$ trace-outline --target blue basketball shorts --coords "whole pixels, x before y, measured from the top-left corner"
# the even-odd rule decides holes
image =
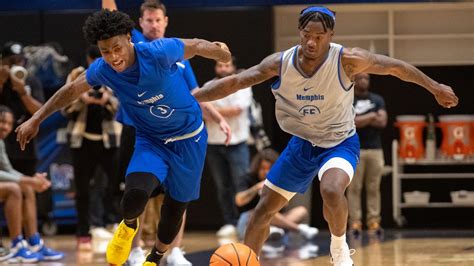
[[[189,138],[165,143],[163,140],[155,139],[144,134],[137,132],[136,139],[135,150],[127,170],[127,175],[134,172],[145,172],[150,173],[158,178],[165,191],[175,200],[182,202],[188,202],[199,198],[201,177],[205,161],[207,146],[207,132],[204,127],[201,132],[194,136]]]
[[[359,159],[360,146],[358,135],[354,135],[346,139],[342,143],[330,148],[323,148],[315,146],[310,142],[295,136],[291,138],[287,146],[278,159],[274,164],[267,175],[266,185],[280,194],[289,200],[297,193],[304,193],[312,183],[314,177],[318,175],[320,180],[326,170],[333,168],[339,168],[346,172],[351,180],[353,176]]]

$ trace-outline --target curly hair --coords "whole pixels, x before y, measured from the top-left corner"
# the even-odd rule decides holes
[[[100,10],[102,11],[97,11],[87,18],[83,27],[83,31],[85,39],[90,43],[95,45],[98,41],[107,39],[111,38],[115,36],[128,34],[132,31],[134,27],[134,23],[127,14],[119,11],[112,11],[105,9]]]

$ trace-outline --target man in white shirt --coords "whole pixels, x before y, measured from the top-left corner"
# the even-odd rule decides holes
[[[208,148],[207,152],[209,167],[216,183],[218,201],[223,215],[224,225],[216,234],[221,237],[230,236],[236,234],[236,226],[239,214],[236,206],[233,200],[235,196],[237,179],[247,173],[249,166],[249,151],[247,143],[250,133],[249,107],[252,101],[252,89],[249,87],[227,97],[211,102],[217,110],[227,121],[231,128],[233,135],[229,145],[225,145],[226,136],[222,132],[218,124],[211,120],[206,120],[206,124],[208,132]],[[217,62],[215,66],[216,79],[209,81],[212,82],[217,79],[236,73],[235,57],[231,62],[225,63]]]

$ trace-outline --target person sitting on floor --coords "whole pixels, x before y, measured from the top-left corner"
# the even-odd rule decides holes
[[[260,198],[260,194],[267,174],[273,164],[279,156],[277,152],[271,149],[264,149],[252,158],[250,172],[239,179],[239,183],[237,187],[237,193],[235,197],[235,202],[241,212],[237,228],[239,236],[243,238],[250,217]],[[283,236],[285,230],[300,233],[305,239],[311,239],[319,233],[318,228],[312,227],[302,222],[308,219],[308,210],[303,206],[298,206],[275,215],[271,222],[270,234],[269,239],[273,236]]]

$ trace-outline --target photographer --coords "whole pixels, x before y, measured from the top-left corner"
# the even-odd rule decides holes
[[[115,180],[116,176],[115,172],[117,160],[117,149],[120,140],[121,124],[115,121],[115,116],[118,106],[118,101],[107,87],[103,87],[97,90],[92,89],[81,96],[80,99],[64,109],[63,112],[70,120],[68,127],[68,134],[73,158],[75,191],[78,220],[77,242],[79,250],[91,250],[91,237],[89,232],[91,221],[89,216],[90,210],[90,194],[95,192],[90,190],[90,181],[99,165],[107,176],[107,184],[106,188],[110,190],[117,186]],[[108,190],[104,197],[109,197],[104,201],[112,206],[104,206],[107,212],[107,216],[114,215],[114,204],[113,193]],[[97,46],[93,46],[88,49],[87,56],[88,64],[90,64],[97,58],[101,56]],[[85,69],[80,66],[71,72],[68,77],[67,82],[71,82],[77,78]],[[92,202],[94,206],[102,206],[102,202]],[[103,221],[102,224],[92,224],[93,226],[104,227]],[[102,196],[94,199],[102,201]],[[97,228],[103,232],[105,231],[101,228]]]
[[[7,106],[12,110],[15,118],[13,129],[28,119],[41,107],[44,100],[43,89],[40,81],[31,75],[28,75],[27,71],[24,67],[25,63],[25,58],[23,54],[23,47],[20,43],[14,42],[6,42],[1,49],[0,82],[0,104]],[[8,156],[14,168],[23,173],[29,176],[33,176],[36,171],[37,154],[35,142],[32,138],[33,143],[22,152],[16,140],[15,134],[11,134],[5,140],[5,144]]]

